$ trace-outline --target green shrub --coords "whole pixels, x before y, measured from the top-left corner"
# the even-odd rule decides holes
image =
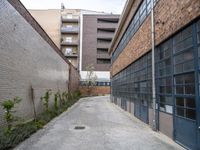
[[[15,106],[15,104],[19,103],[22,99],[18,97],[16,97],[13,99],[5,100],[5,101],[1,103],[1,105],[5,111],[4,117],[6,121],[7,125],[7,127],[5,131],[6,133],[10,133],[11,132],[12,124],[15,119],[14,115],[12,114],[12,110]]]
[[[49,99],[52,93],[51,90],[52,89],[48,89],[43,97],[40,98],[43,103],[43,104],[45,108],[46,112],[49,112]]]
[[[3,131],[1,129],[0,134],[0,148],[1,150],[5,150],[15,147],[18,143],[22,142],[22,141],[30,136],[30,135],[38,130],[36,123],[33,121],[25,124],[19,125],[14,128],[10,134],[5,135]]]
[[[39,129],[40,129],[46,124],[59,114],[66,110],[76,102],[78,101],[78,98],[80,98],[78,91],[73,93],[62,92],[62,96],[59,91],[57,92],[55,98],[54,96],[54,110],[51,110],[50,112],[48,105],[48,101],[51,94],[51,90],[47,90],[44,97],[41,99],[45,102],[43,103],[46,109],[46,111],[45,111],[39,115],[38,115],[36,120],[30,122],[15,126],[10,134],[4,134],[3,130],[0,130],[0,150],[6,150],[14,147],[19,143],[23,141]],[[62,100],[64,99],[65,102],[62,101],[62,105],[62,109],[59,109],[57,105],[58,101],[61,97]],[[7,108],[13,108],[12,104]],[[56,101],[55,99],[56,97],[57,99]]]
[[[58,111],[58,91],[55,95],[54,93],[54,107],[55,111]]]
[[[57,92],[57,93],[60,104],[60,108],[63,104],[63,102],[62,97],[60,91]]]

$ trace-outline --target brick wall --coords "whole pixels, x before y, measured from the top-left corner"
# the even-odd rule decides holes
[[[176,32],[196,18],[200,16],[200,1],[198,0],[180,0],[182,1],[176,0],[172,1],[166,0],[159,0],[155,8],[155,27],[156,35],[155,37],[156,41],[156,45],[157,45],[165,40]],[[151,50],[151,20],[150,16],[148,16],[143,24],[129,42],[126,47],[113,64],[111,70],[111,75],[115,75],[127,66],[146,53],[150,50]],[[117,43],[115,43],[116,47]]]
[[[110,94],[110,87],[108,86],[97,86],[93,88],[91,92],[91,95],[105,95]],[[87,90],[88,91],[87,89],[88,88],[84,86],[80,86],[80,90],[82,95],[85,96],[89,95],[88,94]]]
[[[15,98],[13,97],[18,96],[23,99],[19,105],[17,105],[16,110],[17,110],[16,115],[28,119],[33,118],[33,108],[35,107],[37,114],[43,111],[43,107],[41,102],[40,97],[44,95],[46,89],[51,89],[55,92],[60,91],[68,91],[69,73],[69,63],[56,46],[35,20],[32,17],[24,7],[18,0],[6,1],[8,0],[0,0],[0,102],[6,99]],[[3,117],[3,111],[0,107],[0,125],[4,124]],[[53,103],[53,96],[50,100],[50,105],[54,104]]]
[[[70,92],[74,92],[78,90],[79,89],[80,77],[79,73],[76,68],[72,65],[70,65],[70,69],[69,74],[70,75],[69,78],[70,82],[69,80],[69,90]]]

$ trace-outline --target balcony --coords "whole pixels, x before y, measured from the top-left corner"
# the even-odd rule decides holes
[[[110,59],[110,57],[108,53],[106,54],[98,54],[97,53],[96,58],[101,58]]]
[[[68,58],[77,58],[78,56],[78,54],[65,54],[65,57]]]
[[[61,33],[67,33],[74,34],[78,34],[79,32],[79,27],[78,26],[76,27],[63,27],[65,26],[61,27]]]
[[[64,57],[78,57],[78,52],[77,48],[73,47],[66,47],[68,48],[63,48],[62,50],[64,55],[66,56]]]
[[[106,33],[99,33],[97,34],[97,38],[99,38],[103,39],[103,38],[107,39],[111,39],[111,41],[114,35],[114,33],[108,33],[110,32]]]
[[[97,28],[101,29],[108,28],[116,29],[118,25],[117,23],[98,23],[97,26]]]
[[[69,23],[78,23],[79,21],[79,16],[77,15],[78,16],[74,15],[69,17],[70,16],[65,16],[65,15],[61,17],[62,22]]]
[[[104,42],[106,43],[101,42],[103,43],[97,43],[97,48],[105,48],[103,49],[107,48],[107,50],[110,46],[110,43],[108,43]]]
[[[61,41],[61,45],[64,46],[78,46],[78,44],[79,44],[77,40],[73,40],[75,41]]]

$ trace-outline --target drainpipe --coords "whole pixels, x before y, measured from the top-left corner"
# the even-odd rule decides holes
[[[69,74],[68,81],[69,79],[68,84],[68,93],[72,92],[71,91],[71,86],[72,88],[71,84],[72,80],[71,82],[71,70],[72,64],[69,64]]]
[[[153,107],[153,130],[155,131],[157,130],[156,119],[156,96],[155,81],[155,33],[154,18],[154,0],[151,0],[151,28],[152,44],[152,91]]]

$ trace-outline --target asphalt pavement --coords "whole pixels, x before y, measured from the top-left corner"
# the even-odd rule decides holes
[[[101,96],[95,97],[83,98],[68,110],[50,122],[45,127],[34,134],[28,139],[15,148],[15,150],[178,150],[184,149],[169,138],[162,134],[157,132],[152,131],[149,126],[145,124],[133,116],[124,111],[114,104],[110,103],[109,96]]]

